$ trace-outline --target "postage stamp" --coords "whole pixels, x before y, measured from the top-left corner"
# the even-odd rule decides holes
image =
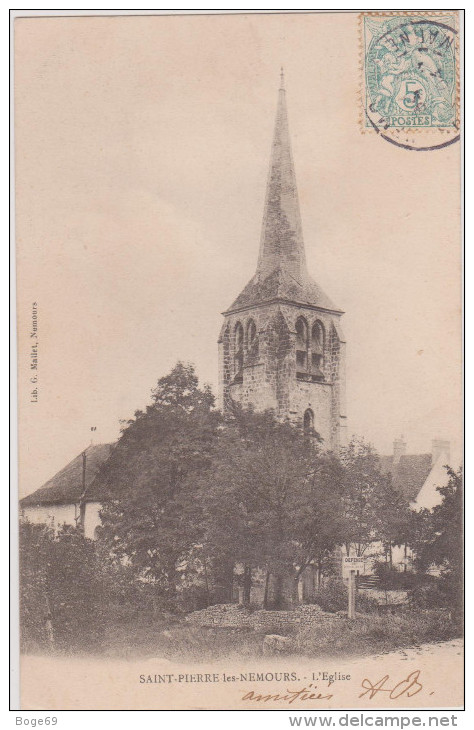
[[[361,60],[362,66],[361,121],[364,130],[372,129],[387,134],[393,139],[396,131],[436,131],[455,136],[459,129],[458,75],[458,34],[456,13],[364,13],[360,15],[361,25]]]

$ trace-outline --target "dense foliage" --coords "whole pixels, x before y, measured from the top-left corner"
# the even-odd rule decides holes
[[[131,565],[141,579],[153,581],[163,597],[171,604],[176,600],[176,593],[181,577],[181,564],[189,550],[201,538],[202,528],[196,482],[202,473],[210,468],[215,445],[218,416],[212,409],[213,399],[209,389],[200,389],[192,367],[179,363],[170,375],[160,379],[153,393],[153,403],[143,411],[137,411],[134,418],[126,424],[119,441],[104,469],[101,477],[111,496],[101,511],[102,524],[100,539],[105,542],[116,559]]]
[[[139,622],[139,612],[164,616],[236,599],[236,585],[240,587],[238,598],[248,604],[257,578],[265,588],[264,606],[283,606],[284,593],[296,599],[300,575],[310,565],[317,569],[318,583],[314,599],[330,611],[343,608],[346,588],[337,579],[336,549],[343,545],[360,555],[373,555],[374,544],[379,546],[379,574],[386,588],[393,574],[391,559],[393,545],[409,545],[416,551],[418,576],[428,576],[431,566],[437,565],[442,576],[415,583],[430,592],[436,584],[438,606],[460,605],[462,566],[462,474],[451,472],[449,485],[441,490],[443,503],[431,511],[412,513],[387,476],[381,473],[377,454],[369,444],[355,439],[337,456],[324,450],[318,436],[276,420],[271,412],[255,413],[236,404],[226,418],[214,409],[214,399],[208,387],[201,388],[192,366],[178,363],[171,373],[158,381],[149,406],[123,425],[121,436],[98,477],[108,498],[104,500],[97,542],[86,540],[78,529],[64,528],[55,533],[43,525],[21,524],[21,604],[23,647],[32,650],[37,646],[81,648],[100,643],[107,625],[131,611]],[[419,606],[424,599],[418,589]]]
[[[21,522],[19,540],[20,550],[20,612],[21,642],[24,650],[33,651],[45,647],[56,650],[89,650],[100,641],[100,629],[102,615],[107,605],[107,598],[104,593],[100,567],[95,547],[91,541],[84,538],[80,530],[72,527],[62,527],[56,535],[47,526]]]
[[[414,589],[413,600],[420,606],[438,605],[451,607],[460,619],[463,601],[463,477],[461,468],[457,472],[447,467],[449,480],[446,486],[438,488],[443,500],[431,510],[424,510],[413,515],[411,540],[416,556],[416,566],[419,574],[427,576],[429,580],[421,581]]]

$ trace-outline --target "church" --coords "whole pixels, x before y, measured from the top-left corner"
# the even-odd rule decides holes
[[[225,413],[233,401],[259,410],[272,409],[279,419],[289,421],[321,436],[324,448],[335,451],[346,442],[345,381],[345,340],[340,323],[343,312],[335,305],[310,276],[307,269],[294,166],[291,151],[283,73],[278,95],[276,120],[264,208],[259,257],[255,274],[224,314],[224,320],[218,341],[219,375],[218,405]],[[86,537],[94,538],[100,522],[100,512],[103,495],[97,476],[103,463],[109,458],[113,444],[90,446],[39,489],[20,501],[21,516],[38,523],[82,525]],[[403,439],[396,439],[393,456],[380,456],[381,471],[392,473],[395,484],[416,509],[433,506],[440,499],[435,487],[447,480],[443,465],[449,461],[449,442],[434,441],[432,454],[408,455]]]
[[[224,314],[224,321],[219,339],[219,408],[225,412],[232,400],[259,410],[273,409],[277,417],[316,431],[322,437],[325,448],[335,450],[346,441],[345,388],[345,340],[340,323],[343,312],[335,305],[308,273],[296,181],[291,149],[283,74],[282,72],[263,217],[259,256],[256,273]]]

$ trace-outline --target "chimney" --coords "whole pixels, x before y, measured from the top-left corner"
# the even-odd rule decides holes
[[[393,465],[398,464],[402,455],[405,455],[407,445],[404,439],[403,435],[399,438],[395,439],[393,445]]]
[[[435,464],[441,456],[443,459],[443,464],[449,464],[450,460],[450,442],[445,440],[439,439],[432,439],[432,464]]]

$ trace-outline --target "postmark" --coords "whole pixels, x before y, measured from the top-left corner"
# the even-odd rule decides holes
[[[361,13],[360,18],[361,40],[361,99],[360,119],[362,131],[375,131],[389,142],[404,148],[422,151],[446,147],[459,139],[459,44],[456,13]]]

